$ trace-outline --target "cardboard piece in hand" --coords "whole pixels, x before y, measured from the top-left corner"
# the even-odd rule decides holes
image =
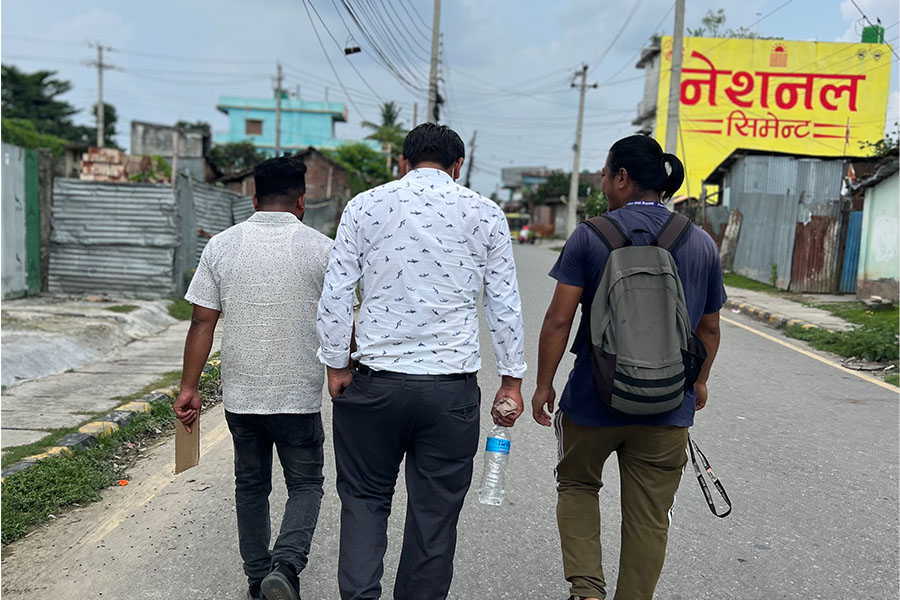
[[[189,433],[179,419],[175,421],[176,434],[175,445],[175,474],[178,474],[186,470],[195,466],[199,463],[200,449],[200,419],[198,414],[197,418],[191,425],[191,430]]]

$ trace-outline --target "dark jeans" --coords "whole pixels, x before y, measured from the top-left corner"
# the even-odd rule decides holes
[[[299,572],[306,566],[312,537],[316,526],[323,492],[323,448],[324,434],[320,413],[304,414],[279,414],[263,415],[226,412],[226,420],[233,439],[236,489],[236,507],[240,553],[244,563],[244,570],[251,584],[264,578],[276,562],[289,563]],[[281,529],[271,554],[269,550],[271,531],[268,497],[271,491],[272,457],[273,444],[277,449],[288,493]]]
[[[471,482],[474,456],[478,446],[480,392],[474,375],[462,380],[425,382],[382,378],[357,373],[348,389],[334,401],[333,420],[338,492],[342,503],[338,581],[342,600],[377,599],[381,597],[384,554],[387,546],[387,524],[400,463],[406,455],[407,514],[401,556],[394,589],[395,600],[438,600],[446,598],[452,577],[459,514]]]

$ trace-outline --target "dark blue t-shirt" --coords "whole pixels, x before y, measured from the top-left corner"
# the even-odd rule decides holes
[[[599,397],[591,369],[591,346],[589,333],[590,307],[610,252],[594,231],[585,223],[576,228],[549,274],[560,283],[583,288],[581,301],[582,315],[572,350],[576,355],[575,364],[561,397],[559,407],[567,417],[576,423],[587,426],[668,425],[688,427],[692,425],[695,411],[696,395],[693,389],[686,393],[684,403],[678,410],[652,417],[633,417],[614,414]],[[708,234],[693,224],[673,254],[683,288],[692,331],[696,329],[702,316],[719,311],[726,300],[721,267],[717,247]],[[606,214],[626,232],[642,229],[658,234],[670,216],[669,210],[660,205],[645,205],[631,204]],[[631,238],[635,244],[649,244],[653,237],[644,233],[634,233]]]

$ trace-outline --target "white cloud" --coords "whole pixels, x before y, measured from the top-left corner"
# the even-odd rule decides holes
[[[898,18],[898,6],[896,0],[855,0],[859,7],[871,21],[875,22],[879,17],[885,26],[892,25]],[[847,23],[847,28],[843,34],[834,41],[840,42],[860,42],[862,30],[866,24],[859,12],[850,0],[843,0],[840,5],[841,18]]]

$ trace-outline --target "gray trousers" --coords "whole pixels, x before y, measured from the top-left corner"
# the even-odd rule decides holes
[[[384,554],[387,546],[387,523],[400,464],[406,456],[405,476],[408,498],[403,545],[394,590],[394,600],[440,600],[446,598],[452,578],[459,514],[471,482],[474,456],[478,446],[480,393],[474,374],[458,380],[411,381],[401,377],[389,378],[355,373],[352,384],[334,401],[333,420],[338,492],[342,503],[338,581],[342,600],[365,600],[381,598]]]
[[[226,420],[233,438],[236,490],[235,494],[239,544],[245,572],[251,585],[257,583],[269,573],[274,563],[287,562],[298,572],[306,567],[312,537],[317,523],[323,491],[324,435],[320,413],[306,414],[239,414],[226,411]],[[273,444],[277,449],[288,494],[279,534],[270,553],[271,527],[269,505],[273,459]]]

